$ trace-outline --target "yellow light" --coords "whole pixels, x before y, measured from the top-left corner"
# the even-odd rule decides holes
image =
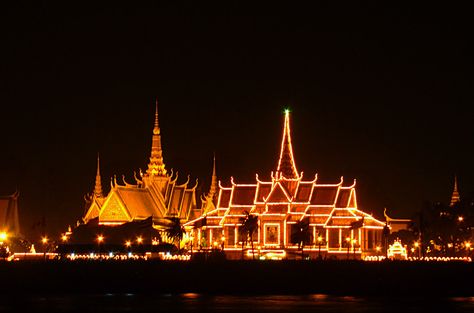
[[[417,249],[419,246],[419,242],[415,242],[414,245]]]
[[[290,109],[288,108],[287,107],[284,111],[284,112],[286,115],[290,113]]]
[[[448,243],[447,247],[448,245],[448,248],[452,248],[453,246],[453,244],[452,243]]]
[[[213,244],[215,246],[219,245],[218,244],[217,241],[214,241]]]
[[[143,242],[143,238],[140,236],[141,237],[137,237],[137,243],[141,244]]]
[[[318,242],[322,242],[323,238],[320,236],[317,238]]]
[[[346,240],[348,242],[352,241],[351,240],[351,238],[350,237],[346,237],[345,241]]]
[[[49,243],[48,242],[49,239],[45,236],[44,237],[43,236],[41,240],[43,244]]]
[[[68,239],[67,235],[62,235],[61,239],[62,239],[63,242],[66,242]]]
[[[381,251],[381,247],[379,246],[377,246],[376,249],[376,251],[379,251],[377,252]]]
[[[462,222],[464,218],[461,216],[459,216],[458,219],[459,222]]]
[[[221,239],[223,241],[225,241],[225,236],[222,236]]]
[[[411,248],[411,252],[414,253],[415,252],[415,248]]]
[[[6,232],[1,232],[0,235],[0,241],[4,241],[7,240],[8,236]]]
[[[105,238],[101,235],[98,235],[97,239],[98,243],[101,243],[104,239]]]
[[[465,246],[466,248],[470,248],[471,247],[471,243],[469,242],[465,242]]]
[[[130,242],[129,240],[125,242],[125,246],[128,247],[132,246],[131,245],[131,240]]]

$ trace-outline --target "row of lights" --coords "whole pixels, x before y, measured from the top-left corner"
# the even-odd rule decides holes
[[[103,235],[99,235],[96,237],[96,241],[100,244],[104,242],[105,241],[105,237]],[[41,239],[41,241],[43,244],[47,244],[49,242],[49,238],[47,236],[43,236]],[[143,242],[143,238],[140,236],[136,238],[136,242],[139,244],[142,244]],[[63,235],[62,234],[61,239],[63,242],[67,242],[69,238],[68,237],[67,235]],[[127,247],[131,246],[132,242],[129,240],[128,239],[125,243],[125,244]],[[0,242],[2,238],[2,233],[0,233]]]

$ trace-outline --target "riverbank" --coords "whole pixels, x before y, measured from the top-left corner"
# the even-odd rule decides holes
[[[0,276],[2,280],[0,292],[4,294],[59,294],[84,293],[88,294],[101,293],[156,293],[165,294],[188,293],[211,294],[316,294],[366,296],[421,296],[425,295],[456,296],[474,296],[474,263],[468,262],[396,262],[326,261],[226,261],[188,262],[160,261],[36,261],[4,262],[0,263]]]

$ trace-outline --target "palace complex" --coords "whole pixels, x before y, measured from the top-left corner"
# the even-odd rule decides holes
[[[290,127],[290,112],[286,111],[284,121],[283,134],[277,168],[270,176],[270,180],[261,180],[257,174],[255,183],[236,183],[232,177],[229,186],[219,185],[214,207],[209,205],[207,210],[199,217],[189,221],[185,225],[190,235],[194,249],[210,249],[219,248],[225,251],[227,258],[237,258],[246,257],[295,258],[301,254],[301,249],[311,257],[345,258],[350,256],[359,258],[365,255],[376,254],[382,244],[382,234],[385,223],[358,209],[355,185],[355,181],[345,184],[342,178],[333,184],[319,183],[317,175],[310,179],[303,179],[303,173],[297,171],[292,146]],[[251,238],[241,232],[242,225],[249,216],[258,219]],[[307,233],[303,240],[296,235],[304,229]]]
[[[294,258],[304,254],[313,258],[318,257],[353,257],[376,254],[382,244],[382,234],[385,223],[358,209],[355,185],[355,180],[347,184],[342,178],[336,183],[320,183],[317,175],[309,179],[303,179],[303,173],[297,171],[292,147],[289,110],[285,113],[281,148],[276,170],[270,174],[270,180],[260,179],[258,174],[254,183],[236,183],[232,178],[228,187],[218,183],[214,158],[211,186],[208,193],[196,200],[196,183],[191,187],[188,180],[181,184],[177,183],[178,175],[169,174],[164,165],[157,106],[153,131],[151,154],[147,171],[134,176],[135,184],[127,183],[122,175],[122,184],[118,183],[116,177],[112,179],[110,192],[105,197],[102,190],[99,159],[97,163],[95,186],[92,193],[86,197],[87,209],[81,226],[96,231],[100,226],[108,231],[130,225],[148,225],[159,231],[169,228],[171,218],[179,218],[186,231],[187,245],[196,251],[201,250],[223,249],[227,258],[280,257]],[[241,231],[244,222],[253,217],[255,224],[251,238]],[[305,228],[304,239],[299,234]]]

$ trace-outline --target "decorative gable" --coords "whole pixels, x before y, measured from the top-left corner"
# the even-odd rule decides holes
[[[109,197],[104,204],[100,213],[99,218],[99,222],[126,222],[131,221],[130,215],[126,210],[124,205],[115,192],[112,192]]]

